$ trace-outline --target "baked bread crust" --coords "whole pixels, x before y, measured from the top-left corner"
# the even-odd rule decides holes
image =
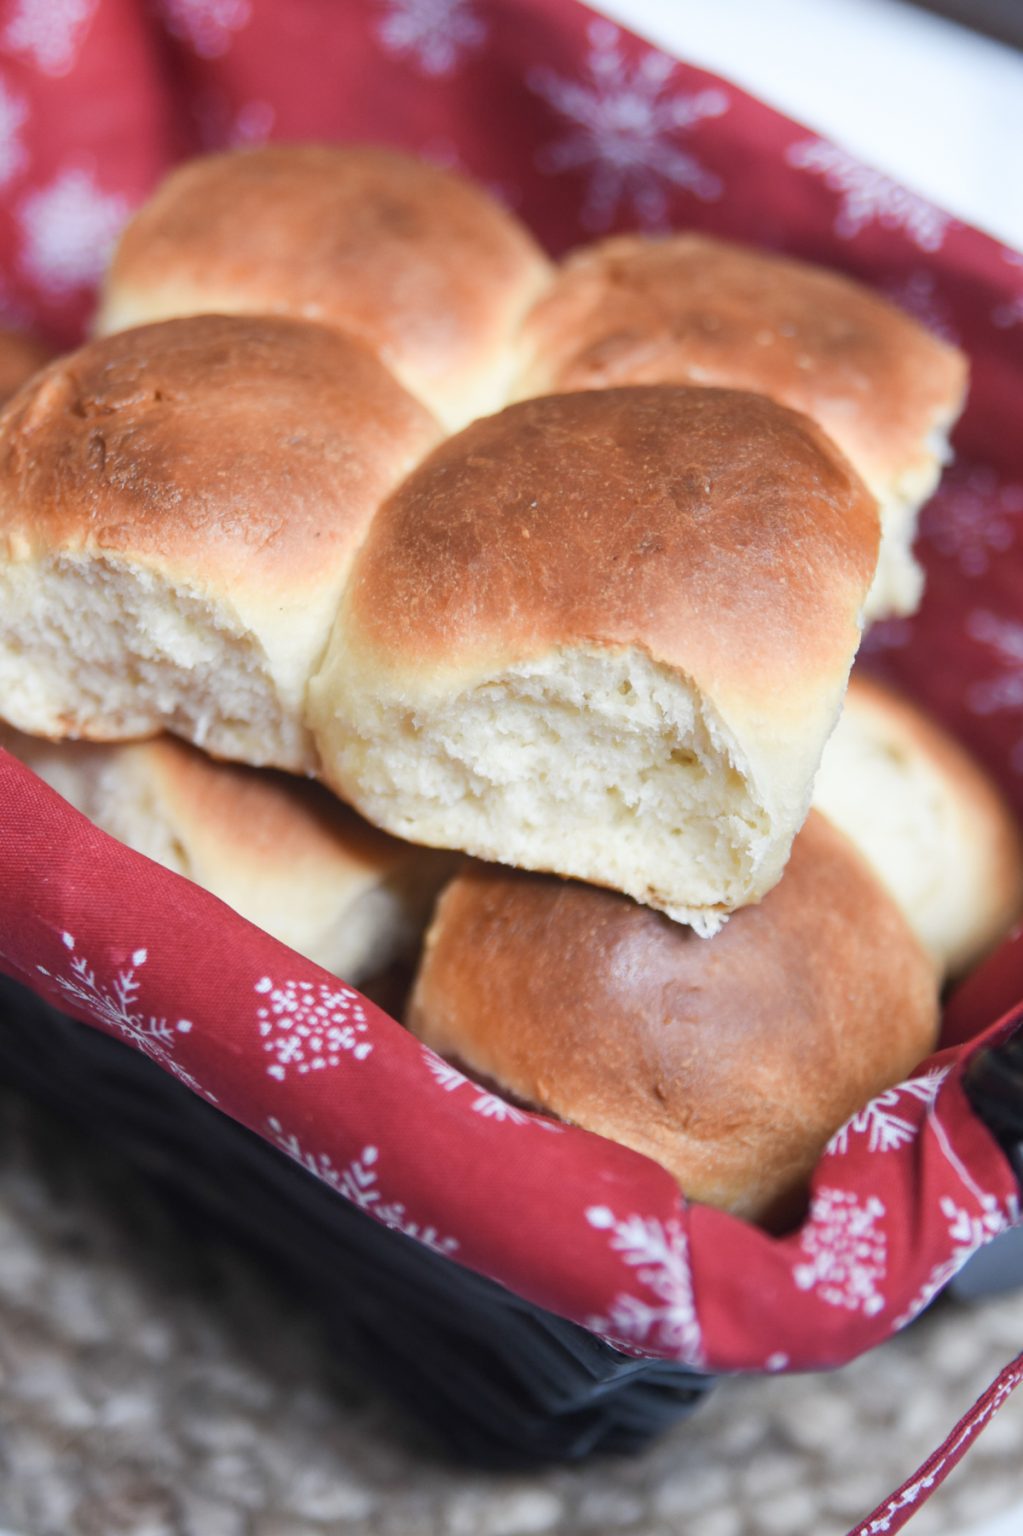
[[[692,233],[663,237],[619,236],[573,253],[531,313],[524,328],[516,397],[637,384],[701,384],[759,391],[815,419],[845,454],[880,501],[886,538],[868,616],[914,610],[923,582],[910,553],[916,511],[933,490],[948,452],[945,434],[962,409],[967,379],[966,357],[874,291],[841,274],[787,257]]]
[[[412,393],[452,430],[504,401],[515,358],[510,344],[525,312],[550,278],[551,266],[525,227],[480,187],[455,173],[391,150],[362,145],[334,146],[288,144],[202,157],[175,170],[126,227],[105,281],[97,328],[109,332],[148,321],[204,311],[284,314],[321,322],[362,339]]]
[[[895,904],[848,840],[814,811],[796,840],[783,879],[761,902],[736,914],[720,934],[708,941],[619,895],[554,878],[469,864],[440,897],[407,1015],[410,1028],[433,1049],[523,1102],[643,1152],[670,1170],[687,1196],[776,1226],[794,1215],[812,1169],[830,1135],[873,1095],[908,1075],[934,1047],[937,1033],[936,971]]]
[[[877,506],[844,459],[813,423],[760,395],[658,386],[547,397],[514,405],[441,444],[383,506],[360,550],[323,665],[309,689],[309,707],[325,780],[374,822],[405,838],[612,886],[710,931],[729,909],[761,896],[777,879],[809,802],[812,777],[837,714],[859,635],[859,616],[878,554]],[[699,822],[700,849],[686,845],[686,820]],[[657,851],[641,845],[647,830],[660,840]]]
[[[223,756],[302,771],[315,765],[302,714],[306,681],[323,650],[354,552],[383,498],[439,436],[438,426],[362,344],[321,327],[281,318],[206,315],[158,324],[94,341],[38,373],[0,413],[0,706],[11,724],[35,734],[107,739],[138,737],[168,728]]]

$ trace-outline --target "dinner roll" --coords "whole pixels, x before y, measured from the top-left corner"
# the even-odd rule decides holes
[[[130,745],[55,744],[0,726],[0,745],[15,754],[81,812],[121,842],[209,890],[257,926],[355,986],[376,977],[393,962],[413,956],[438,887],[453,868],[452,856],[414,848],[374,830],[317,785],[278,774],[212,762],[193,748],[167,737]]]
[[[522,1102],[632,1147],[667,1167],[689,1198],[774,1224],[792,1217],[813,1167],[828,1138],[873,1095],[908,1075],[936,1044],[938,1010],[935,969],[895,904],[845,836],[813,812],[796,841],[783,879],[760,904],[737,913],[721,933],[708,941],[615,893],[487,866],[469,866],[442,893],[408,1011],[410,1028],[433,1049]]]
[[[988,777],[949,735],[892,690],[857,673],[851,680],[842,715],[827,746],[814,789],[814,803],[853,840],[897,900],[913,928],[945,973],[958,974],[980,957],[1007,930],[1023,908],[1023,849],[1017,823]]]
[[[922,591],[922,575],[911,554],[917,510],[933,491],[948,455],[947,432],[962,407],[966,384],[966,358],[881,297],[845,276],[787,258],[689,232],[663,239],[626,235],[580,250],[571,257],[527,321],[518,396],[654,382],[720,385],[761,391],[817,420],[847,456],[880,501],[883,537],[877,576],[868,603],[867,618],[914,611]]]
[[[440,428],[361,344],[318,326],[277,318],[202,316],[155,325],[95,341],[37,374],[0,414],[0,716],[31,734],[107,739],[139,738],[166,728],[221,756],[301,771],[315,764],[302,713],[306,681],[322,653],[354,550],[383,497],[437,438]]]
[[[41,343],[23,334],[0,327],[0,403],[9,398],[27,378],[49,360],[51,353]]]
[[[419,159],[375,147],[288,144],[210,156],[179,167],[126,227],[109,270],[97,324],[101,332],[199,311],[280,313],[319,321],[363,338],[409,390],[451,429],[504,403],[514,363],[511,339],[550,273],[549,263],[524,227],[479,186]]]
[[[759,898],[775,883],[808,807],[812,779],[839,708],[878,551],[876,504],[815,424],[761,396],[727,391],[654,387],[549,397],[515,405],[441,444],[384,505],[359,552],[322,668],[309,689],[309,707],[326,781],[377,824],[406,839],[612,886],[709,934],[729,910]]]

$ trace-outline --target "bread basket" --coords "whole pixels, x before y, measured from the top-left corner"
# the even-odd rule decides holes
[[[858,1355],[912,1320],[979,1247],[1019,1221],[1023,1109],[1018,1034],[1023,1018],[1023,939],[1010,940],[951,999],[942,1052],[851,1120],[822,1156],[804,1224],[777,1240],[709,1208],[684,1207],[668,1174],[634,1153],[509,1105],[426,1052],[388,1016],[203,893],[100,834],[10,758],[0,752],[0,967],[6,972],[0,1044],[3,1071],[109,1135],[219,1227],[235,1227],[295,1271],[330,1310],[348,1347],[463,1454],[498,1463],[630,1449],[697,1402],[717,1372],[824,1368]],[[0,233],[8,309],[65,342],[77,336],[115,229],[176,156],[207,146],[289,138],[381,139],[457,165],[500,191],[554,252],[610,229],[695,227],[804,256],[864,278],[967,349],[974,369],[970,405],[956,436],[957,461],[925,516],[921,546],[929,587],[921,614],[874,629],[863,663],[902,685],[968,743],[1023,811],[1023,454],[1014,425],[1023,399],[1021,259],[724,82],[671,60],[570,0],[448,0],[444,6],[377,0],[337,8],[327,0],[254,0],[231,7],[163,5],[163,24],[129,0],[99,0],[87,18],[5,33],[2,85],[17,109]],[[328,1022],[335,1045],[328,1071],[306,1071],[298,1025],[314,1015]]]

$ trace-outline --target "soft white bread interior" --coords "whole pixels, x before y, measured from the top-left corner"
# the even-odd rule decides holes
[[[413,957],[438,888],[454,866],[451,856],[413,847],[373,829],[319,786],[280,774],[213,762],[198,751],[168,737],[132,744],[51,743],[0,726],[0,745],[14,754],[99,827],[135,850],[206,888],[260,928],[355,986],[377,977],[395,962]]]
[[[775,883],[808,808],[812,779],[841,702],[878,553],[877,507],[847,463],[812,422],[759,395],[657,386],[542,398],[511,407],[443,443],[383,506],[359,552],[322,668],[309,688],[309,709],[325,780],[374,822],[405,839],[609,885],[710,934],[733,908],[761,897]]]
[[[759,904],[737,913],[721,933],[708,941],[615,893],[491,866],[469,865],[443,892],[430,930],[408,1013],[409,1027],[435,1050],[519,1101],[644,1152],[670,1170],[687,1196],[776,1226],[796,1216],[809,1174],[829,1137],[872,1096],[909,1074],[935,1046],[938,1016],[936,970],[894,902],[853,846],[818,813],[811,813],[780,882]]]
[[[842,714],[824,753],[814,789],[814,804],[853,840],[902,907],[906,917],[945,974],[961,974],[1005,933],[1023,909],[1023,847],[1017,822],[986,774],[947,733],[907,700],[858,672],[851,680]]]
[[[922,574],[911,553],[917,513],[932,491],[949,456],[948,432],[963,406],[967,373],[966,357],[882,297],[846,276],[792,259],[689,232],[664,238],[621,235],[569,256],[550,290],[538,301],[525,326],[516,396],[633,384],[682,383],[719,385],[760,391],[814,418],[844,452],[880,502],[883,534],[878,570],[867,606],[867,619],[916,610],[922,590]]]
[[[359,337],[373,349],[401,382],[452,430],[505,402],[514,365],[512,341],[526,310],[550,278],[551,266],[524,226],[480,187],[445,169],[394,151],[365,146],[279,145],[199,158],[175,170],[126,227],[105,281],[97,328],[108,332],[149,321],[206,311],[284,314],[319,321]]]
[[[436,423],[361,344],[319,326],[276,318],[202,316],[155,325],[94,341],[36,374],[0,413],[0,715],[29,734],[102,740],[137,738],[168,729],[226,758],[305,772],[316,765],[303,717],[305,685],[324,648],[353,554],[381,500],[440,435]]]

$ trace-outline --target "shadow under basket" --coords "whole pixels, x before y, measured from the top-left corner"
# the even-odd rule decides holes
[[[633,1360],[587,1332],[375,1221],[295,1165],[286,1155],[213,1108],[135,1050],[59,1013],[28,990],[0,976],[0,1076],[106,1143],[216,1232],[256,1248],[305,1292],[350,1361],[425,1426],[450,1454],[480,1466],[509,1468],[578,1460],[597,1452],[630,1454],[698,1406],[714,1379],[672,1364]]]

